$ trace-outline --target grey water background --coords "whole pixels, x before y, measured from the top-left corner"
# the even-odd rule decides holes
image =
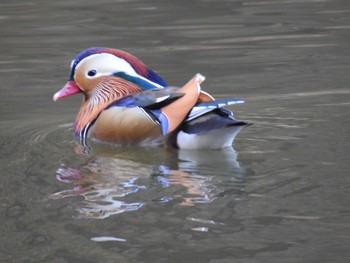
[[[349,174],[350,46],[350,2],[345,0],[272,0],[114,1],[1,1],[0,6],[0,75],[1,83],[0,178],[0,262],[216,262],[348,262],[350,257],[350,178]],[[207,76],[202,88],[218,98],[239,97],[246,99],[246,104],[229,107],[239,119],[254,123],[238,134],[232,149],[221,151],[168,151],[157,148],[120,148],[92,143],[89,154],[75,141],[72,132],[72,125],[82,97],[76,96],[52,103],[52,95],[67,81],[70,62],[77,53],[90,46],[105,46],[119,48],[136,55],[173,85],[180,86],[198,72]]]

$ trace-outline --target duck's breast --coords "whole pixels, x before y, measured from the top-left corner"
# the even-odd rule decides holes
[[[137,144],[147,140],[155,139],[161,135],[161,128],[158,122],[151,114],[141,107],[111,107],[101,112],[89,130],[88,137],[104,141],[106,141],[122,145]]]

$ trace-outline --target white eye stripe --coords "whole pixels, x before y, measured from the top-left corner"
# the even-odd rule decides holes
[[[117,72],[124,72],[132,76],[136,76],[138,75],[131,65],[125,60],[108,53],[102,53],[100,54],[94,54],[87,57],[81,60],[76,66],[76,72],[79,71],[84,73],[84,75],[90,78],[99,76],[104,75],[111,75]],[[88,73],[92,70],[96,70],[97,74],[93,76],[89,76]]]
[[[98,54],[94,54],[87,57],[83,59],[76,65],[74,75],[74,79],[77,74],[82,75],[86,78],[91,79],[96,78],[102,76],[109,76],[114,75],[117,73],[124,73],[129,76],[138,78],[149,83],[153,86],[160,88],[164,87],[138,74],[132,66],[125,60],[112,54],[106,53],[100,53]],[[95,69],[96,73],[94,75],[88,74]]]

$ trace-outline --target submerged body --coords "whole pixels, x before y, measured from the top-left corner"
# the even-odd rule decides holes
[[[201,90],[200,84],[205,80],[199,73],[181,88],[168,87],[164,80],[137,58],[125,52],[119,50],[106,48],[92,48],[83,51],[72,61],[70,78],[66,85],[54,95],[54,100],[81,92],[84,96],[83,102],[76,119],[74,127],[75,134],[83,139],[90,138],[121,145],[129,145],[154,143],[186,149],[211,148],[217,149],[231,146],[234,138],[239,131],[246,123],[237,120],[230,111],[221,108],[224,106],[244,102],[239,99],[226,99],[217,101],[209,94]]]

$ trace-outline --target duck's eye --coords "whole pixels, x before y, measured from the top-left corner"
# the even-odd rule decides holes
[[[97,71],[93,69],[93,70],[88,71],[87,75],[91,77],[95,76],[97,73]]]

